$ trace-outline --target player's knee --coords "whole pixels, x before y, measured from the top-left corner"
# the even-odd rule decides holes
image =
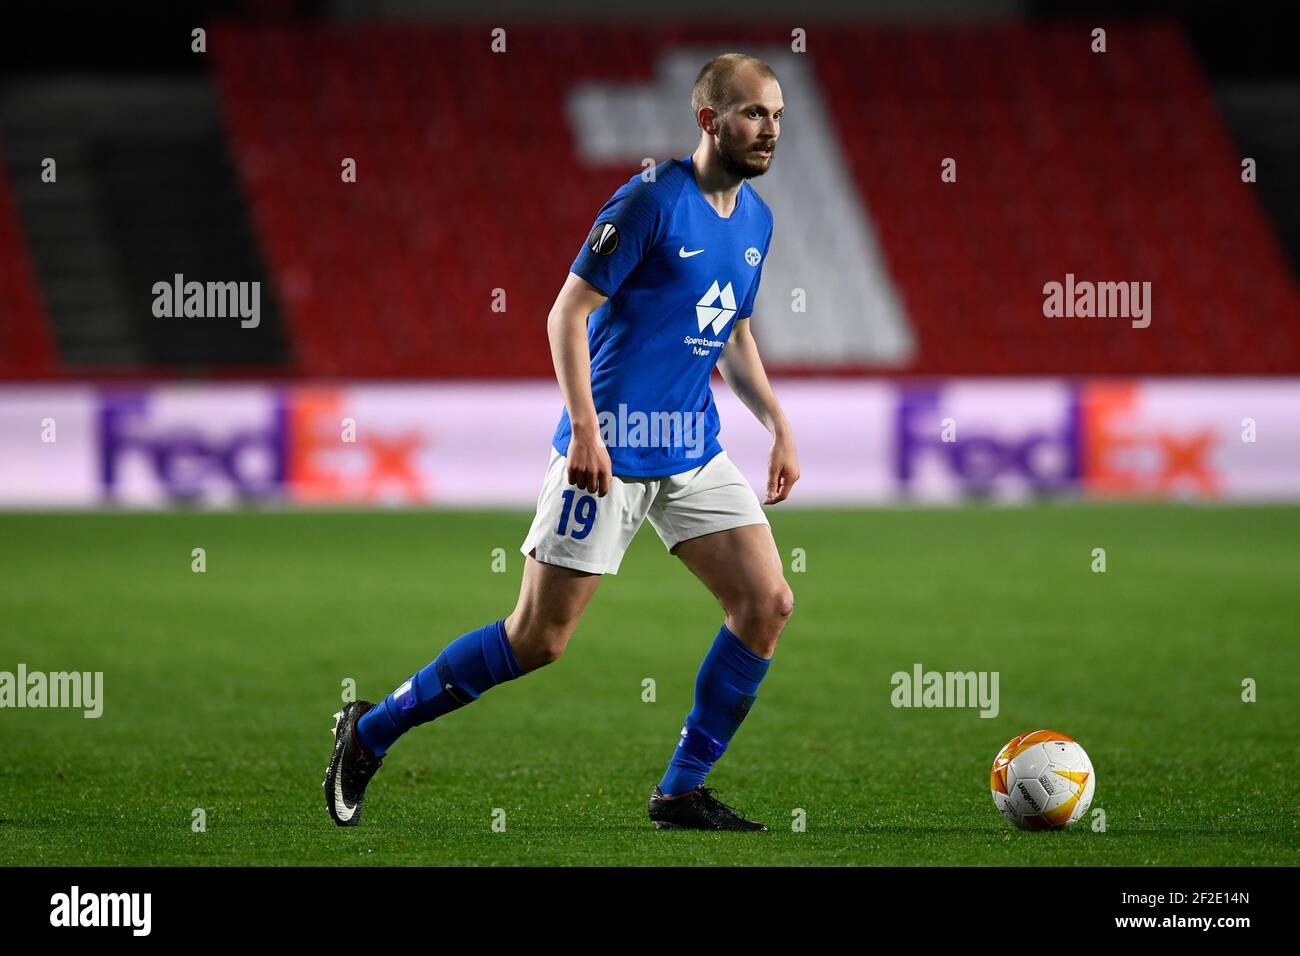
[[[552,628],[542,631],[533,645],[534,658],[537,662],[536,666],[542,666],[553,663],[561,657],[565,650],[572,632],[570,628]]]
[[[776,618],[783,626],[793,613],[794,607],[794,598],[793,593],[788,584],[783,581],[781,585],[777,590],[774,599],[774,610]]]
[[[735,616],[747,630],[766,635],[779,635],[793,611],[794,601],[792,591],[783,580],[778,584],[760,591],[738,602],[735,611]]]
[[[533,670],[554,662],[560,658],[576,625],[576,621],[547,621],[525,614],[517,613],[507,620],[507,635],[518,662],[525,671]]]
[[[783,581],[766,597],[766,616],[769,629],[779,635],[784,628],[794,609],[794,601],[793,594],[787,583]]]
[[[521,669],[526,673],[553,663],[561,657],[566,646],[566,642],[554,641],[544,642],[527,643],[514,647],[516,659]]]

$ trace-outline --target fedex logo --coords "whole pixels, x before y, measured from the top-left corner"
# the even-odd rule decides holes
[[[1203,420],[1189,424],[1186,402],[1173,397],[1158,398],[1158,390],[1133,383],[1097,382],[1083,387],[1080,400],[1084,415],[1084,489],[1097,496],[1124,495],[1194,495],[1216,498],[1222,491],[1223,476],[1213,457],[1221,445],[1215,428]]]
[[[1054,384],[977,384],[902,388],[895,414],[895,476],[901,490],[945,497],[952,494],[979,495],[1024,491],[1038,494],[1077,491],[1091,495],[1161,496],[1183,494],[1212,497],[1221,493],[1222,477],[1213,457],[1219,445],[1214,427],[1188,420],[1185,404],[1156,399],[1158,389],[1133,383],[1095,382],[1076,387]]]
[[[102,397],[98,418],[98,461],[101,486],[107,498],[156,499],[158,492],[172,503],[195,503],[212,496],[252,500],[274,497],[283,486],[286,438],[284,413],[278,402],[259,410],[255,417],[213,401],[210,394],[202,395],[202,407],[186,402],[183,392],[169,410],[159,410],[159,402],[148,393],[110,393]]]
[[[990,493],[1012,482],[1038,493],[1065,491],[1076,486],[1079,478],[1081,433],[1077,405],[1063,389],[1060,394],[1068,399],[1040,407],[1033,423],[1007,421],[1007,396],[970,393],[964,411],[955,411],[945,399],[951,398],[942,388],[904,387],[900,393],[895,422],[895,474],[901,488],[908,490],[927,484],[950,487],[954,479],[960,492],[975,494]],[[943,419],[955,417],[955,440],[945,440]]]
[[[371,414],[358,428],[343,390],[299,388],[280,391],[264,388],[197,390],[162,388],[136,392],[110,392],[102,395],[97,418],[99,481],[106,499],[132,504],[214,504],[259,502],[283,498],[319,504],[390,502],[417,504],[426,501],[428,476],[422,473],[417,455],[428,443],[428,436],[418,427],[397,428]]]
[[[382,416],[357,410],[370,408],[340,389],[306,387],[295,391],[289,416],[290,432],[288,477],[290,494],[294,501],[307,504],[339,502],[425,504],[432,476],[422,469],[418,456],[431,442],[419,414],[410,418],[391,412]],[[377,418],[385,422],[381,428],[375,424]]]

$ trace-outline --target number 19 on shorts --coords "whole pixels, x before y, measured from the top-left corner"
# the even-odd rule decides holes
[[[589,495],[583,495],[574,500],[578,493],[571,488],[562,493],[563,505],[556,535],[563,536],[567,535],[576,540],[584,540],[593,528],[597,508],[596,499]],[[571,516],[575,526],[571,532],[568,530]]]

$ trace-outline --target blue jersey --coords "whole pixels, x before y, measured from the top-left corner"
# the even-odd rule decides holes
[[[704,197],[694,179],[691,158],[663,162],[655,168],[653,182],[636,174],[602,206],[589,237],[569,269],[609,298],[590,318],[588,328],[592,391],[603,440],[610,453],[613,475],[658,478],[697,468],[719,453],[719,422],[709,380],[736,320],[750,318],[772,234],[773,218],[768,206],[748,183],[741,183],[731,217],[720,216]],[[552,440],[556,451],[566,455],[572,431],[566,407]]]

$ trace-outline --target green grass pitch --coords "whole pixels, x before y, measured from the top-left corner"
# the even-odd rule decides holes
[[[655,832],[645,817],[646,796],[661,774],[691,700],[696,669],[722,618],[714,600],[644,527],[617,576],[603,581],[564,658],[399,741],[370,788],[362,827],[339,831],[327,819],[320,785],[345,677],[369,700],[383,696],[460,633],[501,617],[514,605],[526,513],[0,514],[0,669],[104,671],[105,707],[99,720],[68,710],[0,710],[0,863],[11,864],[773,864],[1300,865],[1300,798],[1294,778],[1300,738],[1300,508],[1123,506],[769,512],[789,572],[792,550],[805,549],[806,571],[789,574],[797,607],[753,710],[710,778],[721,798],[771,826],[769,834]],[[997,749],[1015,734],[1043,726],[1075,736],[1094,760],[1105,833],[1083,822],[1063,832],[1020,833],[1001,820],[989,798],[988,771]],[[974,710],[894,709],[889,677],[920,662],[927,670],[1000,672],[1000,714],[985,720]],[[207,573],[191,572],[191,549],[206,549]],[[1242,702],[1242,679],[1257,680],[1257,702]],[[1096,547],[1106,548],[1106,573],[1089,570]],[[507,571],[493,573],[493,548],[505,550]],[[206,832],[192,831],[194,809],[206,811]],[[657,701],[642,701],[644,679],[655,680]],[[791,830],[796,809],[806,812],[806,832]],[[505,812],[503,833],[492,828],[496,808]]]

